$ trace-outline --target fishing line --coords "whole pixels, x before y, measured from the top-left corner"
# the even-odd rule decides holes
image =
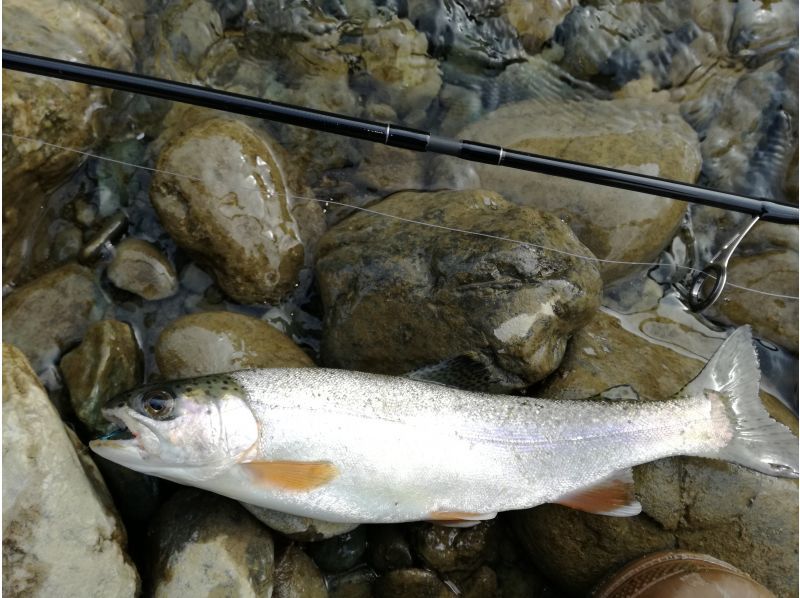
[[[492,234],[412,219],[382,212],[370,208],[357,206],[331,199],[324,199],[308,196],[276,192],[288,199],[303,199],[317,202],[324,205],[334,205],[392,219],[403,222],[451,232],[507,242],[532,249],[538,249],[584,260],[610,264],[655,267],[672,267],[698,274],[703,270],[693,267],[664,262],[641,262],[605,259],[571,252],[564,250]],[[170,171],[133,163],[25,136],[3,132],[1,136],[32,142],[95,159],[154,173],[159,173],[198,182],[205,182],[204,178],[182,173]],[[738,285],[728,282],[727,286],[766,296],[797,301],[800,297],[770,292]],[[252,191],[251,188],[240,185],[239,189]],[[713,274],[708,278],[717,279]]]

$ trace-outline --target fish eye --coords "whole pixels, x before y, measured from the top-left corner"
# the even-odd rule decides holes
[[[146,414],[155,419],[164,419],[172,412],[174,403],[174,397],[170,392],[164,389],[153,389],[144,393],[141,399],[142,409]]]

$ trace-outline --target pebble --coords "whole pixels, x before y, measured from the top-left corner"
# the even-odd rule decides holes
[[[176,273],[171,263],[152,245],[142,240],[129,238],[121,242],[116,249],[116,254],[107,271],[109,278],[116,287],[134,293],[147,300],[160,300],[174,295],[178,289],[178,281]]]

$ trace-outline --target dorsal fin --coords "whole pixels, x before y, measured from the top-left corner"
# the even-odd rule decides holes
[[[501,393],[526,386],[520,378],[501,369],[487,356],[475,351],[471,351],[460,355],[445,359],[437,363],[424,366],[403,375],[408,378],[478,392]]]
[[[641,504],[635,499],[632,469],[626,468],[617,471],[590,486],[576,490],[561,497],[553,502],[575,509],[591,513],[612,516],[624,517],[638,515],[641,511]]]

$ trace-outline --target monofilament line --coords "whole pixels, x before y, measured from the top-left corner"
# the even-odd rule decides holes
[[[605,259],[571,252],[543,245],[497,235],[412,219],[382,212],[370,208],[357,206],[338,201],[294,194],[290,194],[288,198],[307,199],[324,205],[330,204],[412,224],[457,233],[507,242],[532,249],[538,249],[576,258],[599,263],[653,267],[668,266],[694,273],[701,273],[701,269],[676,264],[656,262],[641,262]],[[96,159],[128,167],[185,179],[197,182],[205,182],[202,177],[164,170],[125,161],[37,139],[15,134],[1,133],[5,137],[23,140]],[[738,285],[728,282],[726,286],[766,296],[790,300],[798,300],[797,296],[775,293]],[[238,186],[239,189],[251,191],[250,187]],[[708,278],[715,279],[712,274]]]

